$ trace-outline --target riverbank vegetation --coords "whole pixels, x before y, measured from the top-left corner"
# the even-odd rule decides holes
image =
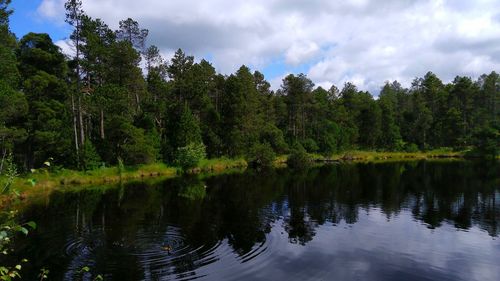
[[[0,174],[5,174],[5,162],[9,155],[22,173],[29,174],[30,170],[44,168],[45,163],[51,162],[51,169],[89,171],[90,178],[117,173],[110,166],[119,166],[120,161],[127,166],[156,167],[160,171],[169,171],[172,166],[181,167],[185,170],[196,169],[213,158],[244,159],[253,165],[270,165],[276,155],[305,156],[295,153],[301,151],[328,159],[332,156],[352,158],[346,151],[392,151],[387,157],[375,152],[373,158],[397,158],[398,153],[425,151],[426,156],[435,149],[450,147],[448,154],[473,148],[470,155],[496,155],[498,146],[500,79],[496,71],[480,76],[477,80],[459,75],[450,83],[443,82],[432,71],[414,80],[410,88],[404,88],[397,80],[383,85],[377,99],[368,92],[360,90],[352,83],[326,89],[317,86],[304,74],[285,76],[279,89],[273,91],[262,73],[242,65],[234,74],[222,75],[205,59],[196,60],[179,49],[170,60],[164,59],[156,46],[148,45],[148,31],[131,18],[120,21],[118,30],[112,30],[102,20],[91,18],[82,9],[81,1],[71,0],[66,2],[67,22],[74,28],[71,37],[74,52],[70,55],[64,55],[47,34],[30,33],[18,39],[9,29],[9,0],[1,0],[0,39]],[[71,182],[75,172],[61,172],[59,183]]]

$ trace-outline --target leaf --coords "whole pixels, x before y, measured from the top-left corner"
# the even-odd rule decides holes
[[[16,265],[15,267],[17,270],[21,270],[22,266],[20,265]]]
[[[26,228],[22,227],[20,228],[20,232],[24,233],[22,234],[28,235],[29,232]]]
[[[31,221],[27,223],[25,223],[33,229],[36,229],[37,226],[35,222]]]

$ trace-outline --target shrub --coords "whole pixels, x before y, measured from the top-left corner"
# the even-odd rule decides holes
[[[304,140],[301,142],[302,147],[308,152],[313,153],[318,151],[319,150],[319,146],[317,144],[313,139],[309,138]]]
[[[295,169],[305,168],[309,166],[311,162],[311,160],[305,149],[299,144],[296,144],[292,150],[287,160],[287,164],[290,168]]]
[[[91,141],[87,139],[87,141],[86,139],[82,148],[81,163],[82,168],[86,171],[89,170],[93,170],[98,168],[101,166],[102,162],[101,158],[97,152]]]
[[[405,147],[405,151],[411,153],[420,151],[419,150],[419,149],[417,145],[413,143],[409,144],[408,143]]]
[[[191,143],[186,146],[178,148],[176,152],[175,163],[179,166],[185,171],[189,169],[197,166],[200,161],[206,157],[206,149],[204,143]]]
[[[500,141],[500,133],[494,128],[486,127],[474,134],[473,141],[474,147],[473,154],[482,158],[488,158],[493,159],[497,156],[499,152]]]
[[[275,153],[270,144],[266,142],[262,143],[255,143],[250,149],[247,156],[247,161],[251,166],[264,167],[271,167],[276,157]]]

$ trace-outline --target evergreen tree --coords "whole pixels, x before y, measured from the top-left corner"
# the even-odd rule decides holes
[[[47,34],[41,34],[29,33],[21,39],[17,52],[22,80],[22,89],[26,96],[29,107],[28,119],[26,126],[28,136],[23,148],[27,152],[25,163],[27,168],[38,166],[50,158],[54,158],[57,164],[71,164],[71,132],[67,126],[70,116],[65,103],[67,95],[66,79],[67,69],[65,57]]]

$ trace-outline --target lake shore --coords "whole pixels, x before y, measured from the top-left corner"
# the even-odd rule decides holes
[[[401,161],[424,160],[453,159],[465,159],[465,151],[438,150],[434,150],[425,152],[394,152],[372,151],[363,151],[355,150],[336,154],[329,157],[318,155],[313,155],[313,160],[317,162],[386,162]]]
[[[100,185],[111,185],[122,182],[127,182],[157,178],[165,179],[177,177],[183,174],[182,169],[161,163],[150,164],[119,168],[120,167],[108,167],[90,171],[77,171],[64,169],[52,172],[49,168],[38,169],[33,173],[16,178],[11,186],[19,191],[23,199],[28,199],[43,194],[47,195],[56,190],[63,190],[76,187],[83,188]],[[465,152],[459,152],[436,150],[425,152],[387,152],[365,151],[350,151],[332,155],[328,157],[320,155],[310,154],[311,160],[318,165],[333,163],[373,163],[428,160],[455,160],[464,159]],[[248,168],[248,163],[243,159],[216,158],[203,160],[199,163],[198,167],[188,170],[186,174],[195,174],[203,176],[210,176],[222,174],[234,171],[243,171]],[[274,163],[275,168],[286,167],[287,155],[282,155],[277,157]],[[6,205],[4,199],[0,205]]]
[[[134,166],[126,166],[121,169],[117,166],[101,168],[89,171],[79,171],[64,169],[55,171],[51,171],[50,167],[38,169],[31,173],[17,177],[13,182],[11,188],[18,191],[22,200],[30,199],[31,197],[43,194],[47,195],[56,190],[62,190],[77,187],[83,188],[101,185],[111,185],[123,182],[127,182],[157,178],[166,179],[180,176],[184,173],[180,168],[171,166],[161,163],[156,163]],[[236,159],[219,158],[215,159],[206,159],[201,161],[197,167],[186,171],[187,174],[199,174],[203,176],[209,176],[221,174],[233,171],[243,171],[248,167],[247,162],[243,159]],[[6,205],[11,200],[4,196],[0,201],[0,206]]]

